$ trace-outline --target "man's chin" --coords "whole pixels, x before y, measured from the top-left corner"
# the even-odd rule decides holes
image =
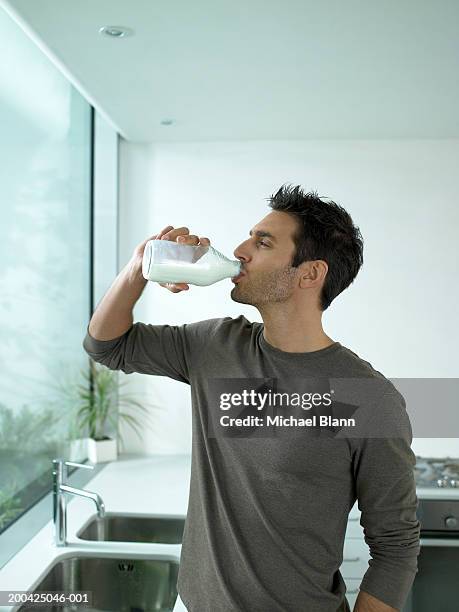
[[[231,291],[230,295],[232,300],[238,303],[246,304],[248,305],[252,305],[252,302],[240,292],[238,286],[236,285]]]

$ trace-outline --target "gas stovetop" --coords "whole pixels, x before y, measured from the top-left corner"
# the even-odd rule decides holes
[[[459,538],[459,458],[444,457],[436,458],[416,456],[416,465],[414,469],[416,484],[418,491],[424,491],[419,501],[417,512],[421,527],[421,536],[425,538]]]
[[[416,484],[419,487],[450,488],[454,488],[459,490],[459,458],[453,458],[449,457],[443,458],[428,458],[416,456],[416,465],[414,469]]]

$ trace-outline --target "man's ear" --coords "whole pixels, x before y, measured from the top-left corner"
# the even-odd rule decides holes
[[[307,288],[320,287],[324,280],[328,271],[328,264],[323,260],[314,260],[312,261],[303,262],[299,267],[300,275],[300,280],[299,284],[300,288]]]

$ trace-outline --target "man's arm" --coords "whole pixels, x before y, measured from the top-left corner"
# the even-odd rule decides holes
[[[113,370],[120,370],[127,374],[134,372],[168,377],[189,384],[192,368],[200,360],[196,352],[199,346],[199,339],[206,336],[213,324],[214,320],[181,325],[154,325],[138,322],[133,324],[133,307],[140,297],[147,282],[142,275],[142,262],[144,250],[149,238],[136,248],[130,261],[118,276],[95,310],[83,341],[83,348],[93,360]],[[177,240],[185,244],[210,244],[210,239],[189,234],[188,227],[175,228],[168,226],[151,239]],[[187,283],[158,283],[174,293],[188,289]]]
[[[164,239],[175,241],[179,239],[181,243],[192,245],[202,244],[210,245],[209,239],[204,237],[200,238],[194,235],[190,235],[188,228],[184,227],[174,229],[170,224],[157,234],[148,238],[135,248],[130,261],[119,274],[95,310],[89,323],[88,332],[94,339],[107,341],[121,336],[133,326],[133,308],[141,296],[148,281],[142,276],[142,263],[145,246],[150,239]],[[184,283],[158,283],[162,286],[175,293],[188,289],[188,285]]]
[[[94,339],[106,341],[119,337],[131,328],[133,324],[133,308],[141,296],[147,282],[142,276],[135,262],[131,260],[119,274],[93,313],[87,330]]]
[[[358,596],[354,607],[353,612],[397,612],[397,609],[390,606],[366,592],[361,590]]]
[[[374,422],[368,436],[357,443],[352,458],[358,503],[365,540],[370,549],[369,567],[362,580],[360,593],[356,603],[355,612],[387,612],[401,609],[406,601],[417,571],[417,559],[420,549],[420,524],[416,516],[417,500],[413,469],[417,459],[411,449],[412,433],[403,396],[394,389],[385,394],[375,409]],[[390,438],[384,434],[391,431]]]

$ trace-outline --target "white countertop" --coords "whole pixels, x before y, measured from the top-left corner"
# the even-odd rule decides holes
[[[459,488],[437,487],[416,487],[417,495],[419,499],[433,500],[436,499],[442,499],[446,500],[451,499],[459,499]]]
[[[108,513],[130,513],[162,516],[185,517],[188,503],[190,468],[191,459],[189,455],[157,455],[149,456],[121,455],[118,460],[110,463],[83,488],[99,493],[102,498]],[[0,571],[0,590],[28,590],[46,574],[49,568],[58,558],[72,556],[76,553],[97,554],[110,554],[114,556],[149,557],[156,556],[180,559],[181,545],[163,544],[83,541],[76,537],[76,533],[97,512],[92,500],[67,495],[67,547],[55,547],[53,525],[50,506],[50,520]],[[440,489],[418,488],[418,499],[459,498],[459,489]],[[9,612],[14,609],[9,606],[0,606],[0,612]],[[359,514],[356,503],[351,512],[351,517]]]
[[[107,513],[130,513],[163,516],[185,517],[187,509],[191,458],[185,455],[159,455],[149,456],[121,455],[118,460],[110,463],[98,474],[88,482],[84,488],[98,493],[103,499]],[[28,590],[46,574],[51,564],[61,557],[72,556],[76,553],[107,554],[111,553],[115,556],[148,557],[156,556],[180,559],[181,546],[172,544],[107,542],[85,541],[77,538],[76,534],[89,518],[96,515],[96,509],[94,501],[74,496],[67,496],[67,547],[57,547],[54,543],[52,510],[50,506],[50,520],[0,571],[0,590]],[[0,611],[5,612],[13,610],[12,606],[0,606]]]

